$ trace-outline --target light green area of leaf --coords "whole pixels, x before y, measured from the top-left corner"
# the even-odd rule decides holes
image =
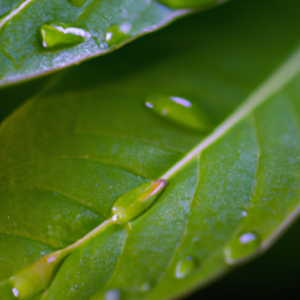
[[[17,82],[45,74],[75,64],[92,57],[109,52],[136,38],[141,35],[156,30],[183,15],[187,14],[190,10],[175,10],[164,6],[152,0],[89,0],[85,1],[51,0],[28,0],[9,2],[5,1],[0,3],[0,14],[5,13],[0,20],[0,86]],[[52,22],[59,22],[64,23],[87,32],[88,38],[79,38],[72,44],[72,35],[56,37],[55,48],[47,47],[45,37],[41,35],[40,28]],[[111,37],[107,35],[111,26],[119,26],[127,34],[119,33],[122,37],[115,36]],[[199,6],[203,9],[219,4],[214,0]],[[48,43],[53,44],[53,36],[46,38]],[[115,31],[114,35],[118,35]]]
[[[299,4],[291,0],[287,3],[255,0],[233,2],[219,9],[183,20],[156,34],[142,39],[106,57],[92,61],[72,70],[44,95],[28,102],[5,121],[1,126],[0,171],[0,229],[2,241],[0,255],[0,281],[5,279],[50,251],[69,245],[98,225],[109,216],[111,207],[120,196],[150,179],[155,179],[169,168],[205,136],[181,126],[152,113],[143,104],[148,94],[175,95],[189,100],[200,106],[216,124],[227,118],[232,111],[288,61],[289,55],[299,44],[298,30],[300,21],[297,15]],[[116,225],[67,257],[42,300],[103,299],[109,290],[119,290],[123,299],[164,299],[173,297],[210,280],[219,273],[228,269],[223,252],[238,235],[254,232],[259,238],[260,250],[264,250],[277,231],[285,226],[299,205],[299,154],[300,148],[299,125],[299,88],[300,78],[296,77],[251,114],[240,122],[208,148],[195,161],[173,178],[155,204],[147,211],[131,223],[132,229]],[[180,279],[175,277],[178,263],[189,256],[193,258],[192,268]],[[23,253],[17,250],[24,245]]]

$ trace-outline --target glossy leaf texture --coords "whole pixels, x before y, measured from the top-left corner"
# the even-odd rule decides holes
[[[143,34],[156,30],[177,18],[190,12],[188,9],[175,10],[152,0],[50,0],[38,0],[8,1],[0,1],[0,86],[24,80],[57,70],[73,64],[77,64],[83,60],[112,51],[131,40]],[[64,29],[68,29],[68,34],[49,28],[53,22],[63,24]],[[204,9],[219,4],[214,0],[207,3],[199,3],[200,9]]]
[[[113,204],[122,195],[143,183],[159,177],[207,134],[190,129],[153,113],[144,104],[148,95],[158,94],[175,96],[187,99],[201,108],[215,126],[225,120],[241,104],[289,61],[289,55],[297,49],[300,40],[298,34],[300,5],[295,1],[241,0],[181,21],[151,36],[147,36],[116,52],[72,69],[63,76],[50,81],[46,92],[39,94],[16,111],[0,127],[0,195],[0,280],[6,279],[44,255],[73,243],[110,216]],[[171,180],[155,204],[131,223],[131,229],[121,225],[113,226],[83,247],[70,254],[63,263],[48,290],[32,299],[54,300],[85,299],[172,299],[210,281],[218,275],[230,269],[230,264],[266,249],[274,239],[298,213],[299,199],[300,105],[299,76],[295,76],[275,93],[270,92],[265,98],[265,102],[204,151],[197,159]],[[294,68],[300,67],[297,60]]]

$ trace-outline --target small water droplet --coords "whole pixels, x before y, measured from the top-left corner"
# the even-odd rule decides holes
[[[129,22],[125,22],[120,25],[113,25],[109,27],[105,34],[105,39],[108,45],[109,46],[110,46],[122,43],[122,42],[131,37],[131,36],[129,33],[132,27],[132,26]]]
[[[40,30],[43,41],[43,47],[46,48],[69,46],[84,42],[85,38],[89,38],[91,35],[86,31],[80,28],[73,27],[69,25],[59,22],[54,22],[50,24],[45,24],[41,26]]]
[[[151,95],[146,98],[145,105],[149,108],[154,112],[167,119],[177,123],[193,129],[202,131],[206,131],[212,127],[208,119],[198,106],[183,98],[173,96],[159,95]]]
[[[120,300],[121,298],[121,294],[119,290],[115,289],[110,289],[112,290],[108,290],[105,294],[105,300]]]
[[[175,274],[176,278],[180,279],[184,278],[189,274],[190,274],[193,269],[194,269],[196,265],[195,261],[192,256],[188,256],[183,259],[178,261],[177,265],[176,266],[176,270]]]
[[[226,248],[224,253],[225,255],[225,259],[228,264],[233,264],[244,258],[245,258],[250,255],[258,249],[260,242],[257,234],[250,232],[248,232],[240,235],[234,238]]]
[[[85,4],[87,0],[68,0],[70,4],[74,6],[79,7],[83,6]]]

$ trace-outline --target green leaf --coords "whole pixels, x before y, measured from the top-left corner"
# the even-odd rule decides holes
[[[217,275],[229,269],[232,263],[264,250],[298,213],[299,199],[299,120],[300,104],[299,99],[300,67],[299,50],[293,51],[299,42],[298,30],[300,21],[297,15],[299,4],[292,0],[282,3],[251,1],[237,1],[214,11],[210,11],[179,22],[153,36],[148,36],[109,56],[97,59],[67,72],[63,78],[49,83],[48,91],[26,103],[2,124],[0,135],[0,177],[0,239],[0,280],[5,280],[44,255],[67,246],[81,238],[111,216],[111,209],[119,197],[149,180],[158,178],[179,161],[191,148],[215,135],[195,131],[155,114],[143,104],[148,95],[158,94],[182,97],[200,106],[217,129],[230,122],[230,126],[213,140],[197,158],[174,176],[157,201],[143,214],[131,222],[131,230],[122,225],[112,226],[83,246],[73,251],[64,261],[42,299],[103,299],[120,295],[122,299],[160,299],[173,298],[211,280]],[[242,104],[243,116],[237,107]],[[237,243],[241,236],[244,243]]]
[[[190,10],[175,10],[151,0],[76,0],[36,0],[8,1],[0,2],[0,14],[5,13],[0,20],[0,86],[42,75],[80,62],[91,57],[109,52],[142,35],[155,30],[169,23],[173,20],[190,12]],[[215,0],[209,0],[209,3],[199,3],[201,10],[218,4]],[[63,23],[64,32],[52,29],[50,25],[54,22]]]

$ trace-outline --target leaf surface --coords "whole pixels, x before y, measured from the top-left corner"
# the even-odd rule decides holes
[[[155,35],[143,39],[111,55],[87,63],[70,71],[42,96],[36,97],[21,107],[2,124],[0,135],[1,146],[0,193],[0,238],[0,280],[4,280],[47,253],[66,246],[83,236],[107,218],[114,203],[120,196],[142,183],[160,176],[206,135],[175,124],[156,115],[144,106],[146,95],[155,93],[168,94],[186,98],[200,105],[215,125],[222,123],[244,101],[254,96],[291,61],[289,57],[299,42],[297,31],[299,20],[297,16],[299,4],[291,0],[288,5],[267,0],[263,5],[258,1],[232,3],[214,11],[182,21]],[[256,233],[258,251],[264,250],[274,238],[298,213],[299,199],[299,80],[298,74],[290,78],[283,74],[275,88],[268,89],[261,99],[265,102],[252,113],[241,120],[200,154],[197,159],[174,177],[156,203],[145,213],[131,223],[131,231],[122,225],[112,227],[67,257],[46,293],[36,299],[106,299],[108,291],[119,290],[123,299],[164,299],[173,298],[229,269],[224,252],[241,234]],[[177,263],[188,256],[194,257],[195,266],[186,277],[179,279],[175,276]],[[293,65],[296,71],[300,71],[300,63],[297,54]],[[183,45],[177,40],[186,40]]]
[[[0,20],[0,86],[32,78],[75,64],[92,57],[112,51],[133,39],[139,36],[155,30],[169,23],[173,20],[190,12],[188,9],[174,10],[152,0],[140,0],[136,1],[130,0],[62,0],[38,0],[8,1],[0,2],[0,15],[4,14]],[[75,35],[68,34],[69,41],[66,34],[60,33],[59,43],[55,42],[49,37],[43,41],[44,34],[41,30],[42,26],[61,23],[70,28]],[[202,10],[203,9],[216,5],[214,0],[209,3],[200,4]],[[77,35],[84,35],[84,38],[76,36]],[[79,30],[86,32],[81,34]],[[76,39],[75,43],[71,42]]]

